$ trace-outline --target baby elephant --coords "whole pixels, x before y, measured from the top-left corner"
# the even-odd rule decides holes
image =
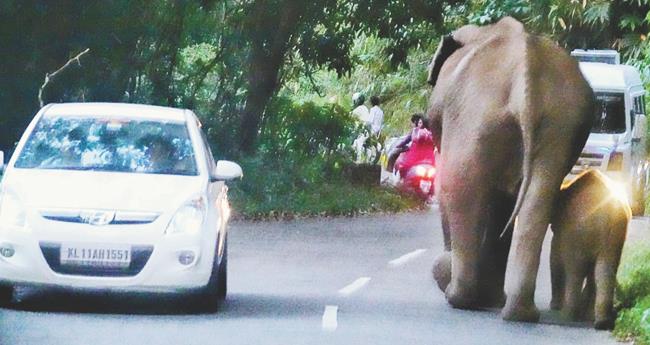
[[[551,226],[553,233],[551,249],[552,309],[561,309],[564,316],[572,320],[577,320],[583,317],[594,321],[594,328],[599,329],[613,328],[615,317],[613,306],[613,296],[616,283],[616,275],[627,230],[627,226],[631,218],[631,211],[625,198],[616,196],[617,189],[608,177],[596,170],[588,170],[572,181],[562,186],[560,196],[553,214]]]

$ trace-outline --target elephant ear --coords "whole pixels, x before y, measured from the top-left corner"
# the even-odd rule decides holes
[[[458,49],[462,47],[460,43],[454,39],[453,35],[447,35],[442,37],[440,43],[429,67],[429,72],[427,81],[430,85],[435,86],[440,72],[443,65],[446,60],[450,56]]]

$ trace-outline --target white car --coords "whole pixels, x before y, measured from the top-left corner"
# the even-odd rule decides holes
[[[101,289],[135,291],[200,292],[209,305],[215,306],[226,294],[227,268],[227,223],[230,213],[225,180],[242,177],[241,166],[229,161],[215,162],[197,117],[189,110],[143,105],[112,103],[69,103],[48,105],[39,111],[23,135],[5,169],[0,191],[0,283],[6,291],[18,285],[56,287],[76,289]]]

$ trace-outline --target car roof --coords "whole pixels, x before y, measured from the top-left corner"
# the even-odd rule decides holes
[[[626,65],[616,65],[603,63],[585,62],[580,62],[579,66],[583,74],[593,89],[625,90],[630,87],[642,85],[639,73],[634,67]]]
[[[140,104],[118,103],[97,103],[90,102],[86,103],[59,103],[49,104],[44,111],[43,116],[100,116],[137,118],[166,121],[185,122],[187,118],[186,116],[189,111],[185,109]]]

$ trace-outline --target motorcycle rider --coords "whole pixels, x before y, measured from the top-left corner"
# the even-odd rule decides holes
[[[396,145],[396,150],[391,155],[389,159],[389,165],[391,159],[395,156],[399,155],[394,164],[394,168],[400,173],[400,176],[404,176],[410,167],[421,162],[428,162],[434,166],[434,146],[432,134],[427,128],[425,120],[421,113],[412,115],[411,120],[413,128],[410,133],[401,142]],[[406,149],[408,143],[412,144]]]

